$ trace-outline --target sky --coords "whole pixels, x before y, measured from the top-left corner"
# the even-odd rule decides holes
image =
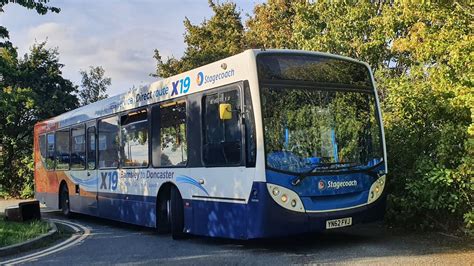
[[[156,61],[153,57],[154,49],[158,49],[163,59],[170,56],[181,57],[185,49],[183,20],[187,16],[193,24],[199,24],[205,19],[209,19],[212,15],[212,11],[209,7],[207,0],[136,0],[130,1],[108,0],[76,0],[72,1],[60,0],[51,0],[48,5],[61,8],[61,13],[49,13],[42,15],[15,4],[7,4],[4,8],[5,13],[0,13],[0,24],[8,29],[11,43],[18,48],[19,55],[26,54],[34,43],[46,41],[49,48],[57,47],[59,51],[60,62],[65,65],[63,69],[63,76],[79,86],[81,79],[79,71],[86,70],[91,66],[102,66],[105,70],[105,75],[113,80],[107,92],[110,96],[124,92],[133,86],[146,85],[157,80],[148,74],[155,72]],[[254,5],[263,0],[237,0],[236,3],[244,21],[252,12]]]

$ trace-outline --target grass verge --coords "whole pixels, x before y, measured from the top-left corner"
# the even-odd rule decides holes
[[[34,238],[49,231],[50,227],[48,223],[40,220],[24,222],[18,222],[6,221],[4,216],[0,216],[0,247],[4,247],[10,245],[23,242]]]

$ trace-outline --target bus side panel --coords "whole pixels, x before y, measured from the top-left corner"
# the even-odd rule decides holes
[[[76,193],[70,192],[70,207],[72,212],[90,215],[97,216],[97,208],[91,208],[90,206],[95,203],[95,195],[91,196],[84,195],[85,193],[81,190],[80,189],[80,193]]]
[[[247,239],[246,233],[248,217],[247,204],[226,202],[222,202],[198,200],[194,200],[192,204],[194,211],[194,221],[193,223],[194,227],[191,233],[198,235],[239,239]]]
[[[88,170],[72,170],[64,173],[66,174],[60,177],[66,181],[67,180],[69,192],[70,202],[70,207],[72,212],[80,213],[97,216],[97,203],[96,199],[97,193],[97,185],[98,179],[95,174],[90,175]]]
[[[156,217],[155,213],[156,207],[156,196],[150,196],[132,195],[113,193],[106,193],[100,192],[98,205],[99,207],[99,217],[105,218],[123,222],[150,227],[155,227],[156,223]]]

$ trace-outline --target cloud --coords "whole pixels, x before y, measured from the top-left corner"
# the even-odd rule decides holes
[[[154,69],[153,49],[147,41],[146,35],[157,35],[156,30],[151,29],[147,29],[139,31],[132,29],[99,37],[95,35],[88,35],[83,33],[80,28],[60,23],[51,22],[47,22],[29,29],[27,34],[28,38],[24,42],[31,44],[47,40],[47,47],[58,47],[61,61],[65,66],[62,73],[67,77],[76,81],[80,80],[79,70],[84,70],[91,66],[102,65],[106,71],[106,75],[112,78],[112,85],[109,89],[108,94],[113,95],[125,91],[133,85],[137,85],[154,81],[149,75]]]
[[[156,62],[153,58],[153,51],[156,47],[164,58],[171,56],[180,57],[185,49],[183,37],[184,29],[183,22],[185,15],[194,23],[200,23],[205,17],[209,18],[212,14],[206,0],[196,1],[183,1],[179,3],[175,1],[140,1],[131,2],[87,1],[63,1],[50,4],[61,8],[61,12],[57,14],[48,13],[44,17],[17,5],[7,5],[4,12],[0,18],[0,23],[9,29],[11,40],[19,49],[20,54],[26,53],[35,42],[41,42],[47,40],[47,47],[58,47],[60,55],[60,62],[64,64],[63,75],[79,86],[80,80],[79,70],[84,70],[91,66],[103,66],[107,76],[112,78],[112,85],[109,89],[108,94],[113,95],[126,91],[131,87],[150,83],[156,80],[148,75],[155,71]],[[238,6],[246,5],[247,11],[254,5],[249,1],[241,1]]]

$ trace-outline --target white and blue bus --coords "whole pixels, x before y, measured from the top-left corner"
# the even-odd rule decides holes
[[[189,234],[239,239],[249,239],[291,235],[331,229],[381,219],[385,210],[385,177],[387,170],[386,150],[380,108],[372,72],[368,65],[350,58],[323,53],[291,50],[248,50],[239,54],[154,83],[150,85],[85,106],[39,123],[35,127],[35,190],[37,199],[50,207],[61,209],[64,214],[80,213],[156,228],[163,232],[171,232],[175,239]]]

